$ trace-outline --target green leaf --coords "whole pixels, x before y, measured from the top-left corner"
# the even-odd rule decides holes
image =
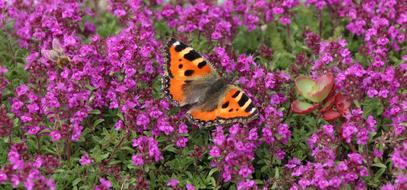
[[[99,25],[96,25],[96,32],[102,36],[104,38],[115,34],[119,32],[120,26],[116,19],[117,17],[109,13],[107,13],[105,12],[99,19],[101,20]]]
[[[218,172],[218,169],[216,168],[212,168],[208,174],[208,176],[212,176],[215,172]]]
[[[234,39],[233,42],[233,46],[239,53],[254,52],[256,52],[255,51],[259,45],[261,40],[261,34],[262,36],[260,29],[257,29],[253,31],[249,32],[244,28],[240,28],[238,33]]]
[[[81,183],[81,178],[76,178],[76,179],[72,181],[72,186],[76,186],[80,181]]]
[[[173,144],[170,144],[168,145],[162,150],[175,153],[177,152],[177,150],[174,146]]]
[[[103,118],[99,118],[101,119],[98,119],[94,122],[93,127],[95,127],[99,125],[101,123],[105,121]]]
[[[101,114],[101,111],[97,109],[90,111],[89,114],[97,115]]]
[[[388,167],[382,163],[375,163],[371,165],[373,166],[386,169]]]
[[[372,115],[377,117],[381,115],[383,113],[384,109],[384,107],[380,100],[375,98],[376,99],[370,99],[368,98],[362,103],[363,107],[363,114],[366,118],[368,115]]]
[[[122,113],[120,112],[118,112],[117,115],[121,120],[124,120],[124,117]]]

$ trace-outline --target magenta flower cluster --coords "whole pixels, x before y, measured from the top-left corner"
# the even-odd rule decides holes
[[[287,169],[292,170],[292,176],[299,178],[298,182],[289,189],[303,189],[311,187],[314,187],[322,189],[333,188],[339,188],[345,184],[354,184],[355,189],[365,189],[366,185],[361,178],[368,176],[369,172],[365,164],[365,160],[361,154],[357,153],[349,153],[346,158],[337,162],[336,154],[340,140],[335,132],[333,125],[324,125],[321,129],[314,133],[308,140],[308,145],[311,150],[311,154],[315,162],[309,161],[305,164],[301,164],[300,160],[296,158],[292,159],[286,165]]]
[[[256,1],[250,0],[245,0],[241,1],[225,1],[223,4],[215,1],[197,1],[190,6],[184,7],[177,5],[168,4],[163,7],[162,11],[158,13],[158,18],[163,19],[168,23],[169,27],[176,29],[179,33],[199,33],[211,41],[218,41],[224,45],[230,45],[230,43],[236,35],[239,27],[242,26],[246,27],[248,31],[252,31],[261,25],[277,20],[284,25],[289,25],[291,22],[291,10],[299,4],[298,0],[282,0],[272,1],[260,0]]]
[[[375,186],[384,190],[405,189],[407,182],[407,143],[406,139],[407,105],[407,87],[405,46],[407,15],[407,7],[403,1],[364,0],[360,1],[318,0],[275,0],[212,1],[206,0],[178,1],[107,1],[105,5],[96,1],[57,1],[14,0],[0,3],[0,28],[18,41],[19,46],[27,51],[24,67],[28,79],[11,89],[8,67],[0,65],[0,137],[8,143],[7,162],[0,165],[0,185],[10,185],[14,188],[39,189],[58,189],[53,175],[62,164],[76,162],[83,168],[97,168],[97,182],[91,188],[101,190],[120,187],[122,181],[136,181],[133,189],[146,189],[158,182],[150,183],[152,169],[167,175],[168,159],[180,154],[188,154],[196,165],[206,161],[207,170],[216,170],[217,184],[232,184],[238,189],[266,189],[277,185],[292,189],[341,189],[345,187],[356,189],[368,189],[378,168],[383,168],[386,175],[377,177],[384,180]],[[186,121],[183,109],[178,109],[162,96],[160,78],[163,74],[165,55],[161,53],[169,32],[186,43],[194,42],[230,84],[236,81],[254,102],[260,113],[257,119],[247,124],[237,124],[200,129]],[[296,77],[307,74],[314,78],[330,72],[335,78],[332,93],[341,92],[351,101],[350,111],[341,118],[327,122],[316,113],[306,115],[294,114],[289,105],[297,98],[293,84]],[[97,127],[125,134],[111,154],[102,159],[91,157],[95,154],[85,148],[85,135],[93,134]],[[308,28],[299,29],[297,14],[301,9],[309,10],[324,23],[322,14],[329,14],[332,31],[343,31],[341,37],[327,37]],[[283,44],[293,45],[292,61],[287,68],[274,68],[275,58],[289,51],[273,48],[279,46],[268,42],[266,26],[291,35]],[[254,54],[238,53],[233,45],[239,33],[261,32],[261,42]],[[166,180],[160,187],[194,190],[204,186],[199,182],[174,175],[153,180]],[[106,35],[101,35],[98,17],[107,16],[113,17],[119,29]],[[125,143],[132,147],[124,159],[131,165],[117,165],[113,160],[115,155]],[[193,137],[201,130],[209,130],[209,145],[193,144]],[[51,151],[40,152],[42,143],[51,146],[63,145],[65,154],[61,155]],[[117,180],[121,169],[130,169],[134,179]],[[94,120],[112,124],[110,128],[104,125],[92,126]],[[78,158],[71,160],[72,152],[77,151]],[[11,90],[13,94],[6,97],[5,92]],[[85,149],[72,150],[72,146]],[[291,42],[294,35],[297,41]]]

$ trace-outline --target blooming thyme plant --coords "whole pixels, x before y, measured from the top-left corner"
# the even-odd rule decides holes
[[[407,75],[406,53],[407,6],[404,0],[340,0],[255,0],[207,0],[173,1],[150,0],[66,1],[9,0],[0,2],[0,189],[262,189],[407,189]],[[203,54],[229,83],[236,83],[248,94],[259,111],[259,118],[247,124],[220,125],[200,128],[188,122],[184,109],[172,105],[163,95],[161,77],[164,72],[165,58],[162,50],[170,36],[181,40]]]

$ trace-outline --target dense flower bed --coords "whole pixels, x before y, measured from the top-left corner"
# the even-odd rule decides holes
[[[407,24],[407,3],[402,0],[340,0],[255,0],[233,0],[215,1],[207,0],[173,1],[151,0],[67,1],[8,0],[0,3],[0,188],[53,189],[212,189],[376,189],[407,189],[407,74],[406,34]],[[173,105],[163,96],[161,80],[164,70],[164,55],[162,50],[171,36],[191,45],[211,61],[225,79],[242,87],[259,109],[259,117],[250,123],[200,128],[188,122],[184,110]]]

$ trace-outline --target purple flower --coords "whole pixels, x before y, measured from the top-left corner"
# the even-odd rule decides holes
[[[245,180],[247,181],[243,181],[238,184],[237,187],[238,190],[246,190],[251,189],[255,187],[256,187],[256,182],[253,180]]]
[[[174,188],[176,188],[179,183],[180,182],[176,179],[173,178],[169,179],[169,180],[167,184],[167,186]]]
[[[2,170],[0,170],[0,183],[2,183],[8,179],[8,177],[6,173]]]
[[[144,164],[143,158],[139,155],[133,155],[132,157],[132,161],[134,165],[139,166],[145,165]]]
[[[382,190],[396,190],[394,186],[391,184],[387,184],[383,186],[379,189]]]
[[[221,152],[219,148],[217,146],[213,146],[210,151],[209,154],[211,156],[217,158],[215,157],[220,157]]]
[[[225,136],[223,134],[223,128],[219,126],[216,129],[216,133],[213,139],[214,139],[214,144],[217,145],[222,145],[225,140]]]
[[[137,118],[136,124],[141,126],[145,126],[149,124],[150,122],[150,121],[149,117],[145,114],[139,114]]]
[[[280,7],[274,7],[272,10],[274,15],[275,13],[276,15],[281,14],[284,12],[284,9]]]
[[[390,41],[386,38],[379,38],[377,42],[379,45],[385,45]]]
[[[174,131],[174,128],[170,125],[171,124],[165,121],[161,121],[161,119],[158,123],[159,126],[158,127],[160,131],[162,131],[167,135],[168,135]]]
[[[178,127],[178,133],[181,134],[187,134],[188,132],[188,127],[185,123],[181,123]]]
[[[222,38],[222,34],[219,32],[214,32],[213,34],[212,32],[211,38],[214,40],[218,40]]]
[[[52,141],[57,141],[61,138],[61,134],[60,131],[56,130],[54,132],[53,130],[50,134],[50,138],[51,136]]]
[[[244,167],[240,168],[239,173],[239,175],[243,177],[244,178],[246,178],[253,173],[253,172],[254,171],[246,166],[242,166]]]
[[[135,158],[137,162],[134,162],[139,164],[142,162],[138,162],[139,161],[143,158],[145,158],[142,163],[156,161],[156,162],[162,159],[163,158],[160,151],[158,147],[158,142],[154,139],[150,137],[142,136],[136,139],[133,139],[133,147],[137,148],[137,152],[140,153],[136,155],[139,157],[133,157],[133,161]],[[141,156],[144,155],[143,157]]]
[[[342,137],[345,139],[347,143],[350,143],[352,135],[357,132],[357,128],[355,126],[351,125],[344,125],[342,131]]]
[[[104,178],[99,178],[99,180],[101,184],[101,187],[102,185],[105,189],[106,188],[110,189],[112,187],[112,183],[108,180]]]
[[[407,168],[407,141],[404,141],[400,146],[396,147],[395,151],[392,153],[391,158],[392,161],[395,167],[402,169],[402,170]]]
[[[179,138],[176,142],[176,146],[180,148],[182,148],[186,147],[188,140],[188,138],[183,137]]]
[[[196,190],[196,189],[192,184],[188,183],[187,185],[186,183],[186,189],[189,190]]]
[[[287,143],[289,139],[291,136],[291,131],[289,130],[289,126],[286,124],[280,124],[278,127],[278,134],[281,136],[282,140],[283,143]]]
[[[291,24],[291,19],[287,17],[281,17],[280,20],[279,20],[282,25],[287,25]]]
[[[86,153],[83,155],[82,156],[79,161],[82,166],[89,165],[93,162],[92,161],[88,154]]]
[[[124,124],[122,120],[119,120],[115,123],[114,128],[117,130],[121,130],[119,129],[123,128]]]
[[[24,84],[21,85],[16,88],[16,90],[17,96],[21,96],[26,94],[29,90],[28,86]]]
[[[41,128],[38,126],[28,126],[28,130],[27,133],[31,135],[36,135],[40,130],[41,132]]]
[[[270,128],[268,127],[266,127],[262,129],[262,133],[263,137],[264,138],[266,143],[271,144],[269,143],[274,142],[275,138],[274,140],[273,134]]]
[[[362,164],[364,159],[360,154],[356,153],[351,153],[353,154],[348,154],[349,159],[354,162],[358,164]]]

